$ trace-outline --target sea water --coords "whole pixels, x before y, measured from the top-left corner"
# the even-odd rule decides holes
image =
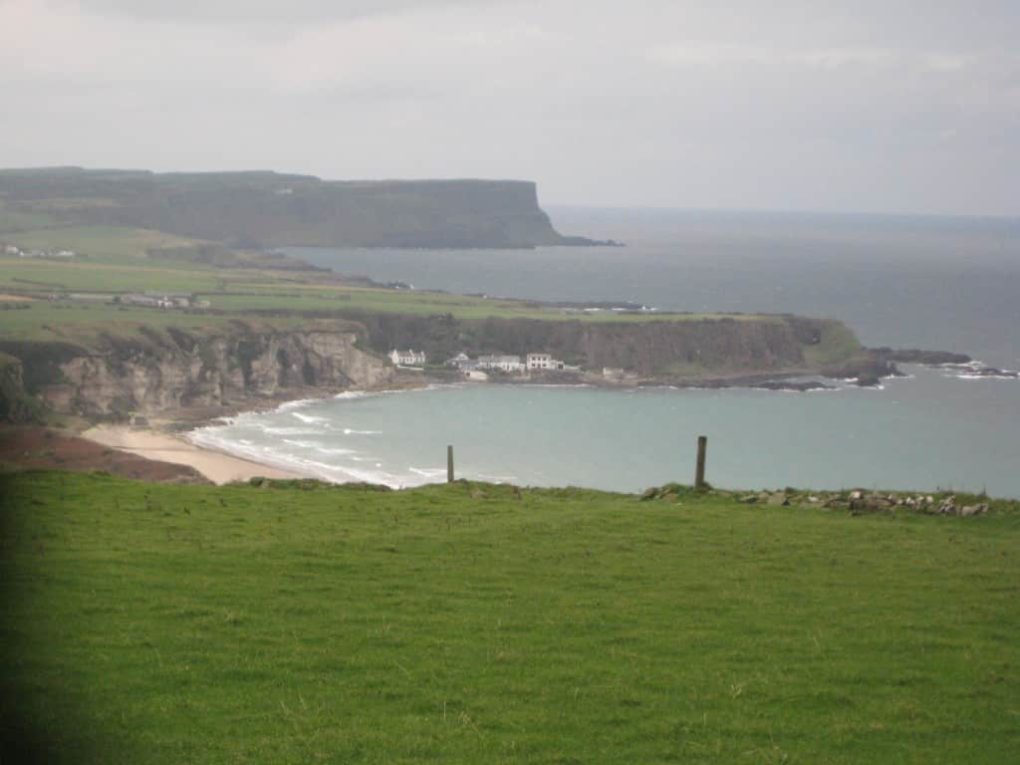
[[[709,435],[708,479],[721,487],[766,487],[966,489],[1020,497],[1020,381],[1008,379],[975,379],[964,370],[904,367],[911,375],[870,391],[845,385],[836,390],[802,393],[749,390],[632,390],[485,385],[462,385],[379,395],[345,394],[340,398],[291,404],[271,413],[245,415],[192,434],[197,442],[335,481],[362,480],[405,486],[445,479],[445,445],[455,444],[458,476],[531,485],[577,485],[625,491],[692,477],[696,435]],[[452,291],[564,301],[625,300],[664,310],[785,312],[841,318],[868,344],[961,351],[1001,368],[1020,368],[1020,222],[1005,220],[643,211],[556,210],[553,221],[564,231],[626,240],[626,248],[545,248],[515,251],[297,250],[297,255],[339,271]]]

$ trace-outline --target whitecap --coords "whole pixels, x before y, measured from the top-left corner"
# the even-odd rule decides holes
[[[297,427],[279,427],[263,426],[256,424],[264,433],[271,435],[288,436],[317,435],[318,431]]]
[[[350,449],[340,448],[314,447],[316,452],[329,455],[347,455],[354,454],[354,450]]]
[[[408,468],[412,472],[425,478],[438,479],[446,476],[446,468],[418,468],[413,466]]]
[[[282,404],[276,409],[276,412],[287,412],[297,408],[301,408],[310,404],[316,403],[317,399],[296,399],[298,400],[289,401]]]
[[[324,423],[328,422],[328,419],[323,417],[308,415],[297,412],[291,412],[290,414],[301,421],[309,424],[316,423]]]
[[[283,439],[283,443],[284,443],[301,448],[316,448],[320,445],[315,442],[287,439]],[[272,449],[271,445],[264,448]]]

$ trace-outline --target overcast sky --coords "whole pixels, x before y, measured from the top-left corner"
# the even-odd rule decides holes
[[[545,204],[989,214],[1020,215],[1020,2],[920,0],[696,2],[645,0],[504,0],[0,0],[0,166],[76,165],[164,170],[271,169],[312,173],[327,178],[485,177],[534,179]]]

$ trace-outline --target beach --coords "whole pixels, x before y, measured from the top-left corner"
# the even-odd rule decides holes
[[[208,480],[220,485],[236,481],[245,481],[257,476],[281,479],[305,477],[298,473],[268,466],[195,445],[180,437],[150,429],[118,425],[98,425],[87,430],[80,435],[89,441],[152,460],[192,467]]]

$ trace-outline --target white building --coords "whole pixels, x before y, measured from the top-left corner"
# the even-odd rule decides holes
[[[553,358],[549,353],[528,353],[526,359],[526,366],[528,371],[557,370],[563,370],[565,366],[564,362]]]
[[[462,352],[447,361],[447,366],[454,367],[460,369],[470,368],[475,364],[466,353]]]
[[[399,366],[424,366],[428,360],[425,351],[416,351],[412,349],[404,350],[394,349],[389,353],[389,357],[393,364]]]
[[[526,368],[519,356],[513,355],[488,355],[486,356],[479,356],[477,362],[477,367],[481,369],[494,370],[501,371],[507,373],[514,373],[523,372]]]
[[[529,371],[538,370],[546,370],[551,368],[552,360],[551,354],[545,353],[529,353],[526,357],[526,366]]]

